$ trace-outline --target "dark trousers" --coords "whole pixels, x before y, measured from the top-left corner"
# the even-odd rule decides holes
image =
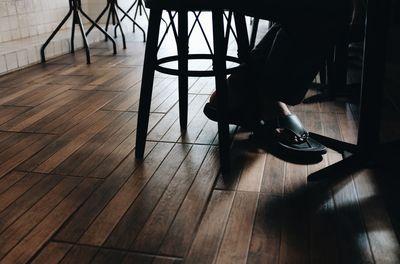
[[[248,61],[242,65],[240,71],[231,75],[227,81],[234,98],[239,98],[244,101],[258,102],[262,103],[266,100],[281,101],[291,105],[299,104],[303,99],[311,83],[323,65],[330,50],[335,42],[349,25],[352,9],[352,0],[262,0],[264,1],[247,0],[247,7],[241,10],[248,14],[269,19],[276,23],[264,36],[252,52]],[[233,0],[232,9],[239,9],[237,1]]]

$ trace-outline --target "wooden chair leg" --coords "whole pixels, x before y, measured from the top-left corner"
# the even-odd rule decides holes
[[[226,65],[225,56],[226,52],[224,44],[224,37],[223,14],[222,10],[212,12],[213,29],[214,49],[213,68],[214,66],[217,98],[218,110],[218,126],[219,148],[221,169],[222,173],[229,173],[230,167],[230,153],[229,125],[227,121],[227,108],[228,104],[227,99],[228,98],[226,76]]]
[[[188,12],[185,10],[179,11],[178,16],[178,68],[180,73],[179,76],[179,104],[180,124],[181,130],[186,130],[187,126],[188,104],[188,55],[189,51],[188,42]]]
[[[135,152],[136,158],[143,158],[148,129],[149,118],[151,101],[154,77],[155,70],[157,58],[157,50],[159,31],[162,9],[151,9],[148,28],[148,38],[146,46],[143,71],[140,97],[138,118],[136,140],[136,147]]]

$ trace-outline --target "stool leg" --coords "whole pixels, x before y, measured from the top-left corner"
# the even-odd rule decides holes
[[[230,146],[229,133],[229,125],[227,121],[227,108],[228,104],[227,99],[228,98],[226,76],[226,65],[225,56],[226,52],[224,42],[223,10],[213,11],[212,14],[213,27],[214,51],[213,66],[215,73],[215,79],[217,96],[218,114],[218,126],[219,146],[221,169],[222,173],[229,173],[230,165],[230,157],[229,150]]]
[[[250,40],[250,47],[252,50],[255,46],[255,45],[257,34],[259,24],[259,20],[258,18],[254,18],[252,28]]]
[[[105,31],[108,32],[108,29],[110,21],[111,13],[112,13],[111,11],[111,7],[108,12],[108,15],[105,27]],[[105,41],[108,41],[108,39],[106,36]]]
[[[159,31],[160,24],[161,18],[161,9],[151,9],[148,28],[148,38],[146,46],[143,71],[140,97],[136,139],[136,143],[135,156],[139,159],[143,158],[148,128],[151,101],[155,69],[157,60],[157,50]]]
[[[96,23],[97,24],[108,9],[110,5],[108,1],[106,6],[99,15],[94,21],[95,23],[94,23],[92,23],[92,24],[86,32],[86,35],[88,35],[95,26],[95,24]]]
[[[85,32],[81,18],[79,14],[80,13],[77,13],[77,17],[79,28],[80,28],[81,34],[83,40],[84,46],[86,53],[87,64],[89,64],[91,63],[90,56],[90,51],[87,38],[86,37]]]
[[[121,23],[119,17],[118,18],[117,6],[118,5],[114,4],[112,6],[114,14],[115,14],[116,23],[117,23],[115,27],[115,31],[116,33],[116,28],[118,27],[120,28],[121,36],[122,36],[123,48],[126,49],[126,42],[125,37]],[[115,35],[116,37],[116,34]]]
[[[181,130],[186,130],[187,126],[188,102],[188,48],[188,12],[184,10],[185,11],[179,11],[178,16],[178,44],[177,42],[178,50],[178,68],[180,72],[179,77],[179,104],[180,124]]]
[[[77,11],[74,6],[73,16],[72,14],[72,19],[71,36],[71,53],[75,53],[75,48],[74,41],[75,35],[75,31],[76,17]]]
[[[240,14],[235,12],[234,16],[238,41],[237,39],[238,45],[238,56],[241,60],[242,61],[246,61],[247,57],[248,59],[250,55],[250,47],[245,17],[243,14]],[[258,23],[258,19],[254,19],[253,26],[253,28],[256,23]]]
[[[41,55],[41,62],[43,63],[46,61],[45,56],[45,49],[50,42],[59,31],[61,28],[65,23],[68,19],[72,13],[72,9],[71,7],[67,14],[61,22],[56,28],[50,36],[42,46],[41,49],[40,53]]]

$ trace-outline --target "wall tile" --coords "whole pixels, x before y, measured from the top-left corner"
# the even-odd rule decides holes
[[[2,42],[6,42],[12,40],[12,36],[11,31],[6,31],[1,33],[2,35]]]
[[[5,56],[7,68],[8,71],[13,70],[17,68],[18,68],[17,54],[14,52],[12,53],[6,54]]]
[[[0,74],[14,70],[32,64],[40,62],[40,47],[67,14],[69,5],[67,0],[0,0]],[[70,32],[63,32],[56,36],[46,49],[46,57],[49,58],[62,54],[69,53],[71,48],[70,43]],[[96,17],[98,12],[92,10],[103,9],[107,0],[82,0],[82,8],[92,17]],[[75,42],[75,49],[83,47],[82,39],[78,27],[76,27]],[[89,44],[103,39],[103,36],[95,31],[89,36]],[[69,30],[72,26],[71,17],[62,28]]]
[[[25,50],[18,51],[17,54],[18,67],[26,67],[24,66],[28,65],[28,54],[27,50],[23,49]]]
[[[0,17],[6,16],[8,15],[7,10],[7,3],[5,2],[0,2]]]
[[[27,49],[28,55],[28,63],[30,64],[37,63],[35,62],[39,61],[39,52],[36,48],[35,46],[32,46]]]
[[[9,24],[9,22],[8,17],[0,17],[0,32],[4,31],[8,31],[10,27]]]
[[[6,72],[7,70],[6,62],[5,57],[4,55],[0,55],[0,74]]]
[[[8,3],[7,1],[7,5],[8,15],[15,15],[17,13],[16,8],[16,6],[14,1],[9,1]]]

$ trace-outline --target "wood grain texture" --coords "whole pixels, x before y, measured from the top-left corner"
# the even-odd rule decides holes
[[[159,203],[159,201],[165,191],[171,180],[175,175],[189,151],[191,151],[191,146],[183,145],[175,145],[146,186],[125,214],[121,219],[118,224],[108,238],[106,244],[108,246],[129,249],[140,231],[148,220],[152,212]],[[166,214],[171,210],[173,214],[172,208],[162,207]],[[163,223],[157,223],[161,225]],[[143,250],[144,252],[149,250]]]
[[[248,254],[248,263],[279,263],[280,249],[281,234],[283,226],[283,210],[282,206],[284,199],[280,196],[273,196],[262,193],[259,198],[258,203],[256,216]]]
[[[237,192],[235,196],[222,241],[216,260],[216,263],[246,263],[248,254],[248,250],[252,232],[258,197],[258,194],[254,192]]]
[[[200,224],[199,229],[188,253],[185,259],[189,263],[214,263],[218,253],[219,245],[220,245],[224,234],[225,226],[228,220],[229,213],[231,209],[234,197],[234,192],[222,191],[216,190],[218,191],[214,191],[204,216]]]
[[[153,151],[125,183],[118,192],[102,211],[88,228],[79,241],[82,243],[93,245],[102,245],[116,225],[120,219],[126,212],[130,206],[135,200],[159,167],[174,145],[166,143],[159,143],[154,149]]]
[[[202,164],[209,149],[209,146],[194,146],[181,165],[160,199],[159,199],[158,203],[142,228],[131,248],[140,251],[157,253],[160,246],[182,203],[184,198],[195,178]]]
[[[217,123],[206,118],[202,110],[215,88],[215,78],[188,78],[189,110],[187,131],[181,131],[179,123],[178,78],[160,73],[155,74],[145,154],[143,159],[135,159],[136,131],[145,45],[140,34],[126,33],[128,48],[123,50],[118,35],[118,55],[112,55],[110,41],[91,44],[92,64],[87,65],[84,51],[80,50],[19,71],[0,77],[0,263],[256,263],[399,263],[400,257],[397,184],[395,163],[384,170],[362,170],[339,182],[307,183],[307,175],[342,159],[342,155],[331,150],[318,162],[311,164],[291,163],[287,156],[276,157],[256,140],[252,132],[233,125],[229,126],[233,137],[230,175],[220,173],[217,130]],[[343,101],[311,104],[300,104],[291,108],[307,130],[352,143],[357,141],[357,120],[355,106]],[[195,28],[190,39],[190,52],[208,52],[201,31]],[[170,30],[157,56],[169,55],[176,50],[175,40]],[[212,69],[212,62],[207,60],[190,60],[191,69]],[[209,29],[209,13],[205,12],[200,17],[206,33]],[[235,40],[229,39],[229,54],[237,55]],[[266,31],[268,22],[261,21],[259,30]],[[307,96],[317,93],[311,90]]]
[[[67,244],[54,242],[51,242],[45,246],[37,256],[33,259],[31,263],[34,264],[39,264],[44,263],[55,264],[60,262],[69,251],[72,247],[72,245],[71,244]]]
[[[99,180],[90,179],[85,180],[75,189],[60,203],[49,213],[43,221],[42,221],[14,247],[11,249],[3,259],[2,262],[7,263],[23,263],[28,261],[48,240],[55,232],[71,215],[84,201],[97,186]]]

